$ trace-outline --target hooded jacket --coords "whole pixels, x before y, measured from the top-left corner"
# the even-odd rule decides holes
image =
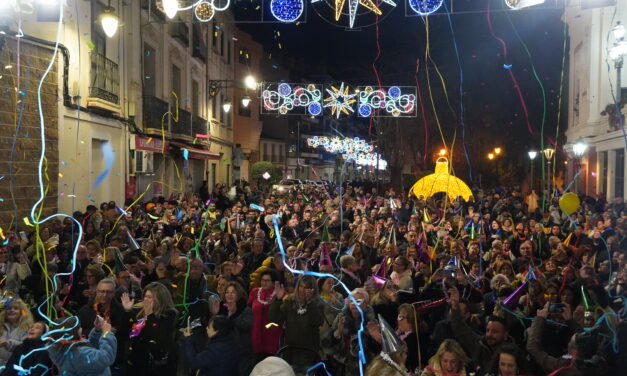
[[[202,350],[198,351],[195,349],[192,337],[183,337],[181,340],[185,360],[190,369],[200,369],[200,375],[223,376],[231,376],[238,375],[239,362],[241,357],[239,344],[235,332],[232,332],[217,338],[212,338]]]
[[[48,348],[48,352],[52,361],[57,367],[60,374],[70,376],[111,376],[110,366],[114,363],[116,355],[117,345],[115,334],[111,332],[104,333],[92,329],[87,340],[91,346],[78,346],[69,350],[69,351],[63,346],[54,345]]]

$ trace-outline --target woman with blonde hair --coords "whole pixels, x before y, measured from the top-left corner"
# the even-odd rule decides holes
[[[15,348],[21,344],[27,333],[33,323],[33,317],[24,301],[19,298],[15,298],[11,300],[6,309],[0,312],[0,366],[4,366],[7,362]]]
[[[145,374],[149,373],[153,376],[164,375],[172,375],[176,373],[176,369],[174,360],[175,350],[174,334],[176,330],[175,320],[177,315],[172,298],[168,289],[162,284],[158,282],[153,282],[144,287],[144,296],[141,308],[135,317],[130,335],[129,345],[128,370],[129,374]],[[123,302],[132,302],[126,293],[122,297]]]
[[[425,368],[421,374],[421,376],[437,376],[442,374],[451,375],[455,375],[466,376],[466,367],[469,360],[461,346],[457,341],[450,339],[445,339],[440,345],[436,353],[429,361],[429,365]]]

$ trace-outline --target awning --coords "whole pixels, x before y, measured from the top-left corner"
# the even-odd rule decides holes
[[[175,142],[177,141],[172,141],[171,144],[177,147],[182,150],[184,149],[188,150],[188,158],[198,159],[213,160],[220,160],[220,153],[215,153],[205,149],[200,149],[191,147],[183,143]]]

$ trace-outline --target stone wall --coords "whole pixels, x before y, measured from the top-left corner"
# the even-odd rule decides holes
[[[41,149],[40,123],[37,99],[37,90],[40,80],[52,58],[53,50],[32,43],[24,39],[20,40],[19,92],[17,91],[18,83],[18,70],[17,39],[0,34],[0,177],[0,226],[5,232],[17,228],[28,232],[33,229],[25,225],[23,218],[30,217],[31,208],[40,197],[38,177],[38,166]],[[57,55],[57,60],[45,80],[41,90],[41,98],[45,125],[47,172],[43,181],[47,191],[43,206],[42,218],[57,212],[59,151],[58,153],[58,111],[61,100],[61,92],[58,87],[58,65],[63,62],[60,50]]]

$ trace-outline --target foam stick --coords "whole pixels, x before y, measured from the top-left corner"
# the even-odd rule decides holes
[[[415,307],[416,314],[417,313],[423,313],[433,308],[435,308],[442,305],[447,302],[447,298],[440,298],[442,299],[424,301],[420,301],[412,303]]]
[[[585,310],[589,310],[590,306],[589,307],[589,303],[585,289],[583,285],[581,285],[581,291],[582,299]]]
[[[518,287],[515,291],[502,301],[502,304],[511,309],[512,309],[518,304],[518,300],[523,292],[524,292],[525,287],[527,287],[529,281],[525,281],[522,285]]]
[[[250,206],[250,208],[257,210],[261,212],[264,212],[265,210],[266,209],[262,207],[255,204],[250,203],[252,204],[248,205]]]

